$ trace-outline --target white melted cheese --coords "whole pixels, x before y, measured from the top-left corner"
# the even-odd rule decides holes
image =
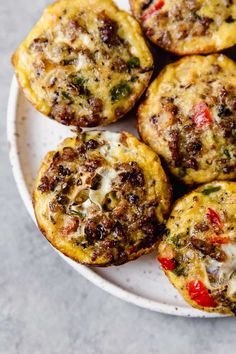
[[[90,188],[89,194],[89,198],[91,202],[95,204],[100,208],[102,209],[102,206],[105,198],[108,193],[111,192],[112,188],[112,183],[113,179],[117,176],[117,172],[112,168],[106,168],[102,167],[102,168],[97,170],[98,173],[102,176],[100,189],[96,190],[91,190]]]
[[[84,55],[80,53],[78,56],[76,70],[79,71],[80,69],[84,69],[88,67],[89,65],[89,61],[86,55]]]
[[[230,279],[228,283],[228,287],[227,292],[229,296],[233,296],[231,295],[236,294],[236,281],[235,277],[230,278],[233,272],[235,272],[236,268],[236,245],[231,243],[225,245],[223,245],[222,248],[227,255],[227,260],[224,264],[223,268],[223,272],[225,273],[227,278]]]
[[[231,279],[230,279],[228,284],[227,295],[230,297],[235,297],[236,295],[236,275],[233,275]]]
[[[86,215],[86,211],[91,207],[92,203],[90,199],[88,199],[83,203],[81,204],[82,212],[84,212]]]
[[[120,161],[120,156],[126,153],[130,154],[130,150],[123,144],[122,144],[120,140],[121,138],[121,134],[114,133],[112,132],[107,132],[107,131],[102,133],[102,137],[107,143],[103,145],[99,148],[99,151],[104,157],[107,161],[112,163]]]
[[[226,253],[227,257],[227,260],[223,263],[218,262],[215,260],[211,260],[211,264],[209,268],[212,272],[217,270],[218,280],[219,284],[228,284],[227,293],[228,297],[236,296],[236,276],[232,274],[236,271],[236,244],[229,243],[229,244],[222,245],[222,250]]]
[[[80,33],[79,39],[85,47],[89,47],[91,50],[94,46],[94,44],[89,35],[85,33]]]

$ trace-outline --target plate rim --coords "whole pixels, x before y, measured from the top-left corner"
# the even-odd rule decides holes
[[[112,295],[132,304],[152,311],[171,315],[187,317],[209,318],[224,317],[223,315],[204,312],[190,307],[182,307],[174,305],[171,305],[152,300],[140,295],[135,294],[130,291],[124,289],[120,286],[114,284],[97,273],[90,268],[86,266],[78,264],[57,250],[50,244],[53,249],[74,269],[85,278],[98,287]],[[11,167],[16,185],[19,193],[27,210],[37,227],[37,224],[34,213],[30,194],[28,190],[21,166],[18,150],[17,133],[16,127],[18,102],[20,90],[16,77],[14,75],[11,82],[8,101],[7,112],[7,138],[9,149],[9,156]]]

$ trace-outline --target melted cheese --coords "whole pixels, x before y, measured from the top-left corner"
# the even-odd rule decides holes
[[[227,293],[229,297],[235,299],[236,297],[236,275],[234,275],[236,274],[232,275],[231,279],[229,280],[228,285]]]
[[[114,178],[117,177],[117,172],[112,168],[102,168],[97,170],[97,173],[102,177],[101,181],[101,185],[99,189],[98,190],[94,190],[90,189],[89,194],[90,201],[97,205],[102,211],[102,206],[105,198],[108,193],[112,190],[112,183]]]
[[[231,243],[226,245],[222,245],[222,249],[224,250],[227,256],[227,261],[223,264],[222,265],[219,270],[220,274],[225,275],[225,276],[228,281],[228,289],[227,291],[229,296],[232,296],[236,291],[236,280],[234,276],[230,281],[230,279],[232,275],[236,270],[236,244]]]

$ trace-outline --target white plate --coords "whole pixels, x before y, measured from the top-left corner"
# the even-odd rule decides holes
[[[96,285],[110,293],[122,299],[137,305],[151,310],[169,314],[196,317],[217,317],[218,315],[210,314],[194,309],[187,305],[175,289],[169,282],[161,270],[155,259],[155,254],[144,256],[137,260],[121,266],[102,269],[94,268],[89,268],[78,264],[58,252],[62,258],[72,266],[77,271]],[[35,177],[41,161],[47,151],[54,149],[63,138],[73,135],[71,129],[62,125],[43,116],[39,113],[27,102],[18,86],[16,79],[13,78],[9,99],[8,114],[8,138],[10,146],[10,158],[15,179],[21,196],[31,217],[35,221],[31,200],[31,195]],[[114,131],[127,130],[137,135],[135,116],[122,119],[114,124],[106,128]],[[128,10],[129,8],[127,0],[117,1],[118,5]]]

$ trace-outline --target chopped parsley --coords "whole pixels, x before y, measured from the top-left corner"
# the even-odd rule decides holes
[[[123,99],[127,97],[131,94],[132,90],[128,83],[123,81],[119,84],[115,86],[110,90],[110,94],[112,102],[114,102]]]
[[[140,68],[140,59],[137,57],[132,57],[127,63],[129,71],[130,70],[136,68]]]
[[[224,154],[227,158],[229,161],[231,158],[231,157],[230,153],[228,149],[225,149],[224,152]]]
[[[211,186],[208,187],[201,191],[202,194],[205,195],[210,195],[212,193],[219,191],[221,188],[221,186],[215,186],[217,187]]]
[[[179,233],[181,234],[174,235],[171,240],[172,240],[173,244],[178,248],[184,247],[186,244],[186,237],[183,233]]]
[[[62,91],[61,94],[63,98],[69,101],[69,105],[70,104],[74,102],[72,98],[68,92],[64,91]]]
[[[88,96],[87,97],[91,95],[91,93],[87,87],[86,84],[87,80],[86,79],[82,77],[77,75],[71,74],[69,77],[69,79],[72,85],[78,90],[80,95],[84,96]]]
[[[176,268],[172,270],[173,273],[178,276],[183,276],[181,275],[185,276],[186,274],[186,267],[184,265],[180,264],[176,267]]]
[[[130,80],[132,83],[136,82],[138,78],[138,76],[132,76]]]

